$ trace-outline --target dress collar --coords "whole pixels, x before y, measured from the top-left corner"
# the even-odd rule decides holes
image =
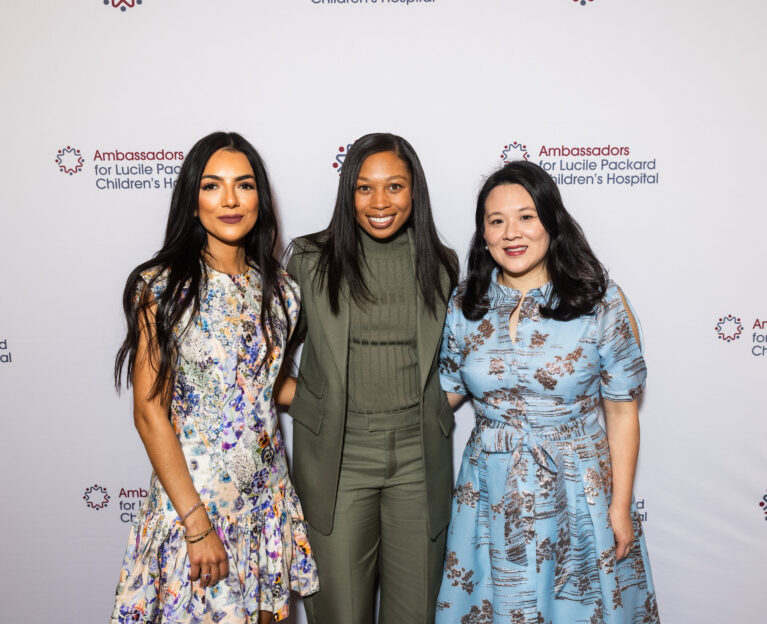
[[[521,291],[504,285],[498,281],[499,269],[495,268],[492,272],[488,296],[490,307],[497,307],[503,305],[511,305],[516,306],[519,302]],[[539,287],[527,291],[526,295],[526,299],[531,297],[540,305],[548,304],[553,292],[552,283],[549,281]]]

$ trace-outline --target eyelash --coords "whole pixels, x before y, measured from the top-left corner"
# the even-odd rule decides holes
[[[503,223],[503,219],[495,218],[497,219],[493,219],[488,223],[491,225],[498,225]],[[530,220],[535,218],[535,216],[530,214],[526,214],[528,215],[524,215],[520,216],[520,220],[527,221],[525,220]]]
[[[200,190],[207,191],[214,190],[218,188],[218,184],[211,182],[202,185]],[[238,187],[244,190],[255,190],[255,186],[249,182],[242,182]]]
[[[393,183],[387,187],[389,191],[394,192],[399,192],[404,188],[402,184],[398,183]],[[368,192],[372,190],[372,187],[365,185],[361,185],[356,188],[357,192]]]

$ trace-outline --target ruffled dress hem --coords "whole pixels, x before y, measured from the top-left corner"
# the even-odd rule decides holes
[[[110,621],[114,624],[188,624],[224,622],[257,623],[259,611],[272,611],[276,622],[288,618],[290,590],[306,597],[319,589],[316,568],[308,541],[305,520],[294,490],[285,495],[284,487],[260,498],[261,504],[249,514],[218,516],[209,512],[210,519],[229,556],[229,575],[215,586],[204,589],[189,580],[190,567],[183,528],[176,519],[170,522],[160,509],[138,517],[131,530],[114,608]],[[224,593],[239,598],[221,605],[217,598]]]

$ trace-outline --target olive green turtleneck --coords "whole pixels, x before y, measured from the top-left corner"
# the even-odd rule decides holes
[[[391,239],[377,240],[360,230],[367,267],[363,262],[363,275],[372,297],[368,305],[351,305],[348,381],[348,408],[350,412],[366,414],[384,413],[405,409],[418,404],[420,395],[417,351],[416,304],[416,281],[407,232],[405,227]]]

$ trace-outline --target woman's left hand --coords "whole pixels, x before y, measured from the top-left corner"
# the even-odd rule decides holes
[[[615,555],[617,562],[626,557],[632,547],[634,539],[634,528],[631,512],[632,491],[639,446],[638,399],[624,402],[605,400],[603,402],[612,470],[612,495],[608,513],[615,538]]]
[[[634,539],[634,528],[630,508],[616,508],[611,505],[608,511],[610,521],[615,539],[615,553],[616,561],[620,561],[627,556],[633,545]]]

